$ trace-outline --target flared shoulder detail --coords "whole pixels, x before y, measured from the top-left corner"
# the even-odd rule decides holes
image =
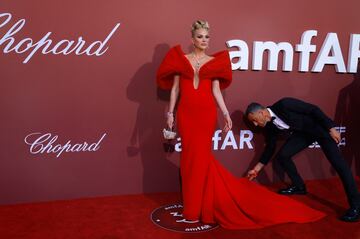
[[[179,44],[176,46],[171,48],[167,53],[165,57],[159,67],[157,73],[156,77],[158,86],[163,89],[171,89],[175,75],[181,75],[184,68],[184,61],[182,58],[184,57],[182,51]]]
[[[220,82],[220,88],[223,89],[227,88],[231,83],[232,81],[232,72],[230,59],[229,54],[230,53],[226,50],[216,53],[212,56],[215,58],[208,63],[208,64],[204,65],[203,73],[203,77],[205,78],[218,79]]]
[[[158,86],[163,89],[171,89],[175,75],[184,75],[192,80],[194,71],[189,61],[186,57],[180,45],[176,45],[169,50],[159,67],[156,78]],[[218,79],[220,82],[220,88],[223,89],[227,88],[231,83],[232,79],[232,75],[231,64],[229,54],[227,50],[223,50],[212,55],[214,58],[204,64],[200,69],[200,79]]]

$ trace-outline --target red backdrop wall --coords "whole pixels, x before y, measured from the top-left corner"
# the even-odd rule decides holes
[[[120,25],[107,41],[105,53],[100,56],[81,54],[42,54],[42,47],[26,63],[22,63],[32,50],[21,53],[3,52],[10,41],[2,42],[0,46],[0,108],[1,112],[0,123],[0,178],[1,204],[66,199],[93,196],[171,191],[179,191],[179,152],[165,152],[161,131],[165,124],[164,114],[167,104],[168,94],[159,90],[155,84],[156,70],[168,49],[176,44],[180,44],[186,52],[190,50],[190,26],[195,19],[207,19],[211,27],[211,53],[227,48],[226,42],[233,39],[240,39],[246,41],[250,50],[249,71],[233,70],[233,85],[223,93],[233,119],[235,140],[238,144],[240,131],[249,129],[242,120],[242,113],[251,100],[269,104],[284,96],[292,96],[317,104],[340,125],[345,126],[346,145],[341,147],[354,172],[359,174],[359,150],[358,141],[355,137],[360,131],[356,124],[359,120],[359,78],[358,74],[336,73],[334,65],[328,65],[319,73],[297,71],[299,54],[295,52],[292,72],[281,72],[281,56],[278,71],[267,71],[267,58],[265,54],[262,71],[251,70],[252,48],[254,41],[290,42],[293,46],[300,43],[302,33],[307,30],[318,30],[318,35],[311,40],[317,47],[317,52],[310,55],[310,69],[314,63],[326,35],[331,32],[337,33],[345,61],[348,55],[350,34],[360,33],[358,18],[359,0],[344,1],[336,0],[324,2],[320,1],[241,1],[237,0],[215,1],[137,1],[41,1],[4,1],[0,7],[0,14],[10,13],[12,17],[5,25],[5,15],[0,20],[0,38],[4,36],[18,20],[25,19],[25,25],[13,36],[16,44],[23,39],[30,38],[36,43],[49,32],[54,45],[64,39],[77,41],[81,35],[86,47],[95,41],[104,41],[116,25]],[[237,176],[242,176],[249,166],[255,164],[262,150],[263,136],[255,132],[251,143],[253,148],[234,149],[230,147],[214,151],[217,158]],[[303,176],[307,179],[331,177],[335,174],[319,149],[308,149],[296,156],[296,162]],[[36,153],[27,142],[47,133],[57,137],[53,144],[96,143],[94,151],[78,152],[63,152],[58,158],[56,153]],[[260,183],[271,183],[284,176],[275,163],[269,165],[259,179]]]

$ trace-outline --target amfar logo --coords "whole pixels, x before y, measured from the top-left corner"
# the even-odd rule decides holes
[[[32,133],[27,135],[24,139],[25,143],[30,146],[29,150],[31,154],[52,154],[50,153],[56,154],[57,159],[62,153],[75,152],[86,152],[84,151],[94,152],[100,149],[100,145],[107,133],[104,133],[96,142],[90,143],[85,141],[81,143],[72,143],[70,139],[64,144],[57,143],[58,135],[53,135],[50,133],[43,134],[41,133]]]
[[[213,150],[224,150],[228,147],[229,147],[235,150],[242,149],[244,149],[246,144],[248,149],[253,149],[253,144],[252,146],[251,142],[253,138],[253,132],[250,130],[240,130],[239,138],[239,142],[236,141],[234,134],[232,130],[228,131],[225,136],[223,140],[222,137],[222,130],[216,130],[212,138],[213,146]],[[175,145],[175,151],[177,152],[181,152],[181,138],[177,138],[177,142]]]
[[[347,70],[346,68],[337,33],[328,33],[322,45],[315,62],[310,72],[321,72],[326,64],[334,65],[337,73],[356,73],[357,69],[358,61],[360,57],[360,34],[351,34],[348,52]],[[253,45],[252,70],[262,70],[264,52],[268,50],[268,65],[267,70],[272,71],[277,71],[279,52],[283,51],[283,62],[282,71],[292,71],[293,67],[294,47],[288,42],[282,42],[276,43],[272,41],[254,41]],[[299,53],[299,64],[298,71],[303,72],[309,72],[309,64],[310,54],[317,52],[317,46],[311,44],[312,38],[316,36],[318,32],[315,30],[308,30],[303,32],[300,43],[295,46],[295,51]],[[239,49],[238,51],[231,51],[230,54],[231,59],[237,60],[237,62],[232,64],[232,70],[248,70],[249,52],[249,48],[246,42],[242,40],[234,39],[226,42],[228,47],[235,47]]]
[[[341,139],[339,143],[338,144],[339,148],[341,146],[346,146],[346,138],[343,136],[346,132],[346,127],[344,126],[340,126],[338,127],[334,127],[336,128],[339,133],[340,131],[341,137]],[[319,142],[315,142],[313,143],[308,147],[311,148],[321,148],[321,146],[317,143]]]
[[[252,150],[253,148],[252,141],[254,137],[253,131],[249,130],[240,130],[239,138],[238,143],[232,130],[228,131],[222,139],[222,130],[216,130],[212,138],[213,146],[212,150],[224,150],[228,148],[235,150],[242,150],[246,148]],[[341,133],[341,140],[337,146],[346,146],[346,142],[344,134],[346,133],[346,126],[334,127]],[[176,138],[177,142],[173,148],[176,152],[182,152],[181,145],[181,138]],[[308,147],[310,148],[320,148],[317,142],[315,142]],[[165,151],[169,151],[168,147]]]
[[[7,54],[13,51],[18,54],[28,53],[23,63],[27,63],[34,55],[36,53],[41,50],[41,53],[45,55],[50,53],[56,55],[60,54],[67,55],[73,53],[76,55],[82,55],[93,56],[91,55],[99,56],[103,55],[107,51],[109,47],[106,45],[112,36],[120,25],[120,23],[116,24],[113,28],[111,32],[107,35],[103,41],[95,41],[90,44],[86,46],[86,42],[81,36],[76,40],[72,40],[64,39],[59,41],[55,43],[49,38],[52,32],[46,33],[40,40],[36,41],[29,37],[19,40],[15,39],[15,35],[24,27],[26,20],[24,19],[20,19],[10,27],[10,28],[0,39],[0,46],[4,45],[3,53]],[[0,13],[0,28],[1,28],[8,24],[12,17],[11,13]],[[1,22],[2,18],[4,20]]]

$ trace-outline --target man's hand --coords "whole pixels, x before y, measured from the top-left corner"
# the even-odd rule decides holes
[[[331,137],[332,137],[337,144],[339,144],[341,140],[341,136],[339,132],[335,129],[335,127],[331,128],[329,132]]]
[[[247,176],[247,178],[251,181],[257,177],[258,173],[256,170],[252,169],[253,170],[249,170]]]
[[[253,180],[254,179],[258,176],[258,173],[262,170],[265,165],[259,162],[258,162],[252,170],[249,170],[247,176],[249,180]]]

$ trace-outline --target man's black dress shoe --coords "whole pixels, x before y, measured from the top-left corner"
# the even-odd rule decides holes
[[[307,191],[305,186],[300,186],[302,187],[292,185],[292,186],[287,187],[289,188],[281,189],[279,190],[278,193],[284,195],[291,195],[296,194],[303,195],[307,194]]]
[[[354,222],[359,221],[360,217],[360,206],[355,206],[357,207],[352,207],[346,211],[346,213],[339,219],[346,222]]]

